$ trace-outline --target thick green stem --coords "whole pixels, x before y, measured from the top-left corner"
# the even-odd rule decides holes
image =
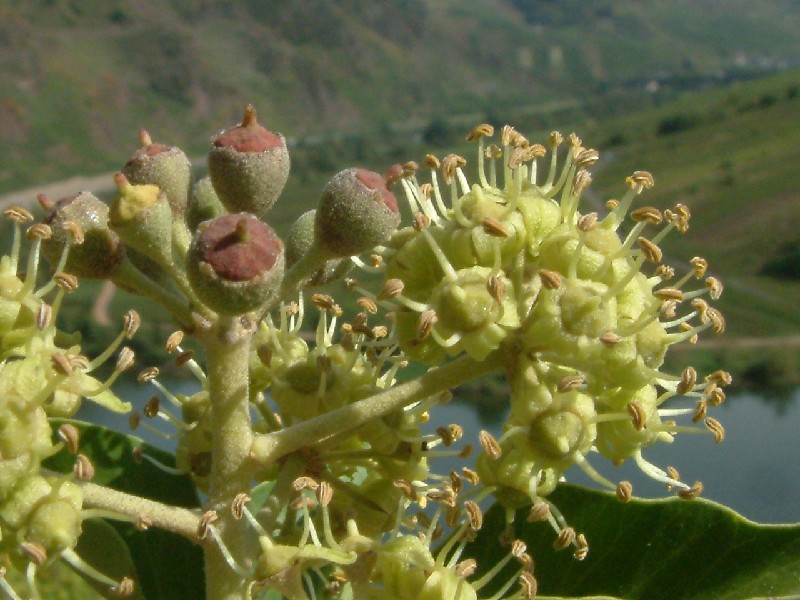
[[[458,359],[444,366],[430,370],[419,378],[309,420],[301,422],[280,431],[256,436],[253,442],[252,455],[255,460],[263,464],[271,464],[280,457],[304,447],[310,447],[331,436],[353,430],[373,419],[384,416],[395,410],[458,385],[463,382],[495,370],[502,364],[501,352],[496,352],[483,361],[477,361],[467,356]]]
[[[252,443],[252,432],[249,408],[249,383],[248,362],[252,330],[244,330],[238,319],[232,318],[220,322],[203,342],[207,359],[208,381],[213,428],[212,439],[212,461],[209,496],[211,507],[219,514],[219,519],[214,525],[231,554],[241,567],[248,568],[257,547],[257,539],[252,530],[247,530],[247,520],[234,520],[230,509],[231,502],[237,494],[249,491],[253,473],[253,464],[249,456]],[[205,554],[207,600],[240,600],[244,598],[246,582],[228,564],[217,546],[209,541]]]
[[[82,483],[84,498],[83,504],[85,508],[96,508],[118,513],[121,519],[125,517],[133,523],[140,518],[145,519],[152,526],[179,534],[194,542],[199,543],[198,533],[199,515],[188,509],[166,505],[159,502],[115,490],[91,483]]]

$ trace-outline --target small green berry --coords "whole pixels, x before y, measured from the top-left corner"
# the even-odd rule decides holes
[[[351,168],[337,174],[326,184],[316,213],[315,236],[318,245],[333,256],[344,257],[356,255],[386,242],[399,225],[400,217],[396,197],[387,187],[384,179],[376,173],[361,168]]]
[[[108,206],[91,193],[86,191],[64,198],[54,203],[45,197],[40,195],[39,200],[43,207],[48,210],[43,222],[51,227],[53,233],[52,237],[43,243],[43,254],[53,264],[57,264],[65,244],[75,239],[72,224],[76,224],[82,231],[83,243],[79,244],[72,243],[65,269],[70,273],[78,277],[101,279],[111,277],[125,257],[125,248],[118,235],[108,227],[109,211]]]
[[[148,132],[143,130],[139,133],[142,145],[132,156],[123,168],[122,172],[132,184],[152,184],[158,186],[166,195],[174,215],[183,215],[186,209],[192,177],[190,161],[179,148],[158,143],[153,143]]]

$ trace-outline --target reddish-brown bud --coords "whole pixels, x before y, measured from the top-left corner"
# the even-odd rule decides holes
[[[288,178],[290,162],[285,140],[282,135],[270,132],[257,122],[255,109],[250,105],[245,110],[242,123],[221,133],[212,139],[212,147],[208,156],[209,175],[220,201],[231,212],[247,212],[261,216],[275,203]]]
[[[201,224],[187,256],[187,271],[193,288],[203,302],[216,311],[225,314],[240,314],[258,308],[270,300],[279,288],[284,269],[284,252],[282,242],[270,227],[252,215],[245,213],[238,213],[219,217]]]

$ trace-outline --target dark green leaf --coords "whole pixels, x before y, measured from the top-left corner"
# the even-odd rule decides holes
[[[610,494],[563,484],[549,497],[576,530],[586,535],[591,550],[583,563],[573,559],[571,549],[557,552],[552,549],[555,533],[548,523],[527,523],[524,510],[516,515],[515,537],[524,541],[534,561],[540,596],[577,597],[600,596],[631,599],[738,600],[755,597],[797,597],[800,592],[800,525],[758,525],[715,503],[703,500],[685,501],[676,498],[663,500],[636,500],[624,505]],[[498,505],[485,514],[484,525],[476,540],[467,546],[462,558],[474,557],[483,572],[498,562],[506,551],[498,546],[497,537],[505,527],[504,512]],[[495,589],[513,575],[515,567],[509,566],[487,586]]]
[[[125,576],[131,577],[137,572],[128,547],[118,531],[104,519],[88,519],[83,522],[81,536],[75,549],[82,559],[94,568],[114,580],[119,581]],[[118,598],[107,585],[99,583],[91,578],[85,579],[95,590],[106,598]],[[145,600],[140,587],[136,586],[130,600]]]
[[[144,444],[140,439],[99,426],[72,421],[80,431],[80,452],[88,457],[95,467],[94,483],[173,505],[192,508],[199,506],[197,491],[188,476],[177,476],[164,472],[145,460],[138,464],[133,457],[133,449]],[[126,523],[112,522],[113,527],[117,530],[129,549],[136,572],[135,580],[148,600],[194,600],[205,597],[203,570],[203,557],[201,549],[182,537],[156,529],[143,532]],[[62,472],[71,472],[75,457],[63,450],[47,462],[46,467]],[[145,446],[145,454],[169,466],[174,466],[174,456],[150,446]]]

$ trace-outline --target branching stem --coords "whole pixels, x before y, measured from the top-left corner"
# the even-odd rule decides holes
[[[252,455],[257,462],[266,465],[271,464],[279,458],[303,447],[309,447],[319,443],[331,436],[355,429],[373,419],[381,417],[395,410],[458,385],[466,381],[495,370],[501,366],[501,352],[496,352],[480,362],[467,356],[462,357],[444,366],[430,370],[418,379],[401,384],[367,398],[276,432],[258,435],[253,440]]]

